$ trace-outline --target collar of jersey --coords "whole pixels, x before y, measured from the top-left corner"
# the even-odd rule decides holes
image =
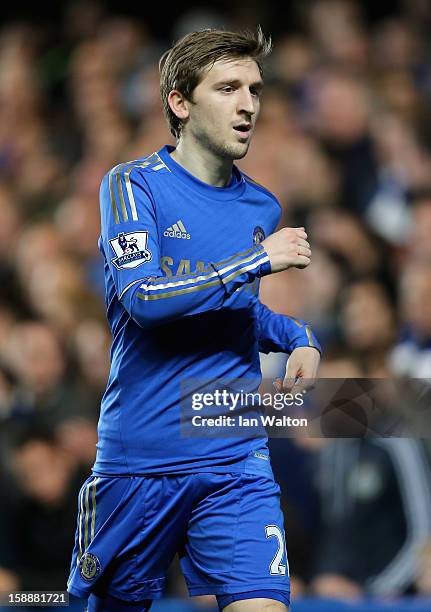
[[[226,201],[236,199],[242,195],[246,186],[245,181],[239,171],[234,164],[231,183],[225,187],[218,187],[210,185],[202,181],[190,173],[173,159],[170,154],[175,149],[172,145],[167,145],[158,152],[159,156],[172,173],[176,175],[180,180],[186,183],[193,189],[200,192],[200,194],[213,199]]]

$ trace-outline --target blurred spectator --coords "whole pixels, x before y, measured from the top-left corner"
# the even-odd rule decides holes
[[[334,344],[330,346],[325,354],[325,358],[319,370],[319,375],[321,379],[329,378],[327,379],[337,378],[341,379],[346,378],[352,378],[352,379],[365,377],[365,373],[357,355],[352,354],[347,348],[342,345],[336,345]]]
[[[352,215],[342,210],[332,209],[323,209],[312,214],[309,219],[309,230],[316,245],[326,250],[331,254],[341,259],[354,276],[372,276],[382,274],[385,263],[380,256],[379,248],[364,225]]]
[[[309,13],[309,25],[314,39],[325,60],[332,63],[346,67],[353,71],[366,67],[367,57],[367,40],[363,27],[360,3],[352,1],[336,0],[319,0],[312,4]]]
[[[94,319],[83,319],[76,327],[74,331],[73,344],[81,376],[87,388],[92,389],[95,395],[99,394],[101,396],[105,389],[109,372],[109,360],[110,338],[105,325]]]
[[[7,585],[23,590],[63,590],[66,581],[74,533],[76,509],[76,499],[82,477],[70,455],[58,446],[49,430],[30,430],[21,435],[15,442],[10,462],[14,480],[10,482],[18,489],[14,500],[7,497],[2,503],[1,516],[8,526],[7,531],[0,529],[0,584]]]
[[[407,197],[409,190],[414,190],[427,183],[431,167],[431,162],[429,152],[424,146],[420,144],[418,134],[403,120],[399,114],[391,113],[380,113],[373,123],[373,132],[376,156],[379,163],[376,189],[366,211],[366,219],[375,232],[387,241],[396,245],[404,245],[409,240],[411,228],[411,220],[407,204]]]
[[[313,326],[321,342],[326,348],[331,343],[336,343],[340,336],[339,321],[334,316],[338,301],[339,295],[346,280],[347,272],[346,268],[339,259],[328,251],[318,247],[313,250],[313,264],[303,271],[305,285],[304,289],[305,297],[301,316],[306,320],[313,321]],[[325,363],[329,362],[327,353],[325,349]]]
[[[400,310],[403,324],[399,341],[391,353],[391,367],[394,374],[420,378],[429,378],[431,374],[431,311],[426,306],[431,301],[431,260],[420,258],[414,258],[408,262],[400,279]]]
[[[431,502],[430,473],[428,461],[420,442],[409,439],[385,439],[347,440],[330,441],[320,452],[318,482],[322,515],[321,531],[322,539],[318,547],[314,570],[315,574],[312,586],[315,593],[324,597],[339,597],[345,599],[357,599],[364,594],[388,597],[395,597],[406,593],[412,588],[417,570],[418,554],[424,543],[431,535],[431,520],[429,510]]]
[[[26,420],[31,410],[31,406],[28,398],[23,390],[20,386],[17,376],[7,367],[0,362],[0,461],[5,458],[4,453],[6,440],[11,430],[15,424]]]
[[[408,250],[411,256],[415,257],[431,259],[431,242],[429,238],[431,234],[431,184],[430,187],[417,190],[412,193],[410,198],[412,219],[412,231],[409,240]]]
[[[78,416],[84,415],[88,418],[94,417],[94,408],[90,402],[88,392],[78,383],[69,377],[67,373],[67,363],[64,350],[56,333],[45,323],[34,321],[27,321],[15,325],[11,333],[6,354],[20,385],[26,394],[27,400],[32,409],[33,416],[37,422],[42,422],[54,426],[65,420]]]
[[[392,347],[395,335],[395,316],[388,297],[382,285],[373,280],[364,280],[355,282],[346,288],[341,295],[341,320],[344,339],[350,353],[357,356],[361,361],[366,376],[386,378],[390,375],[388,359],[390,348]]]

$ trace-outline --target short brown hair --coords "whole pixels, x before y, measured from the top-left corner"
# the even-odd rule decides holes
[[[218,60],[243,57],[249,57],[255,60],[262,76],[263,72],[262,62],[271,52],[271,39],[265,37],[259,25],[256,32],[249,31],[235,32],[216,29],[207,29],[190,33],[182,38],[170,49],[164,53],[159,62],[160,74],[160,91],[165,114],[172,134],[178,138],[181,132],[182,122],[172,111],[168,102],[168,95],[174,89],[179,91],[189,100],[194,89],[199,83],[204,72]]]

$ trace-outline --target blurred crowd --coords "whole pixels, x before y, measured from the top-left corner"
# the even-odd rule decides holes
[[[0,493],[0,591],[12,588],[64,588],[75,527],[76,495],[94,460],[98,411],[109,368],[110,334],[106,324],[102,265],[97,246],[99,231],[98,191],[101,178],[115,163],[144,156],[172,142],[162,111],[158,89],[158,58],[176,36],[217,22],[217,15],[191,11],[163,40],[155,39],[144,19],[108,14],[96,1],[72,4],[59,32],[41,23],[7,23],[0,28]],[[291,270],[263,279],[260,298],[274,310],[309,320],[326,351],[320,376],[332,378],[431,378],[431,84],[430,3],[415,0],[373,23],[367,22],[361,3],[353,0],[317,0],[303,4],[299,26],[274,36],[274,51],[267,64],[261,115],[249,155],[238,164],[245,172],[277,194],[283,208],[282,226],[305,226],[313,250],[312,265],[305,270]],[[391,440],[381,443],[371,440],[273,441],[274,466],[282,485],[295,596],[310,593],[354,599],[366,594],[393,597],[408,594],[431,595],[431,497],[427,441]],[[169,586],[171,594],[184,595],[184,585],[174,568]],[[281,364],[268,358],[263,365],[268,376],[273,376]],[[222,20],[226,27],[239,28],[239,20]],[[199,606],[213,605],[213,598],[201,598]]]

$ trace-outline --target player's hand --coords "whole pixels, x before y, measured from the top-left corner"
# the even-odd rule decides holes
[[[284,380],[276,379],[274,383],[275,388],[280,392],[300,393],[305,391],[310,390],[314,387],[320,360],[320,353],[316,348],[304,346],[305,347],[298,347],[292,351],[286,366],[286,372]]]
[[[284,228],[266,238],[261,244],[268,255],[270,261],[272,273],[278,272],[293,267],[300,268],[304,268],[308,266],[311,260],[311,251],[310,246],[307,240],[307,235],[303,227],[297,228]]]

